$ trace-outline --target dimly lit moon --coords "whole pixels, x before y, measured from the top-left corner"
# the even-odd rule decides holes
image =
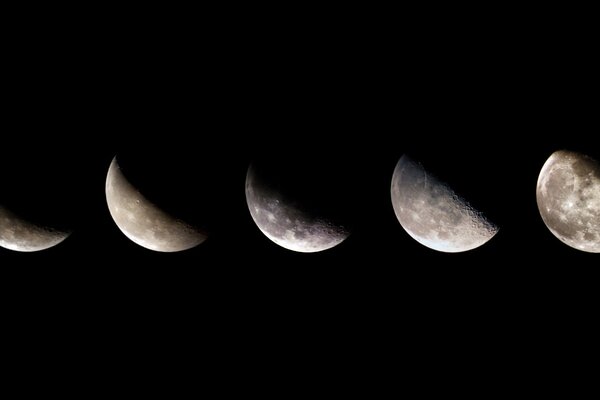
[[[350,234],[348,229],[322,215],[317,215],[301,205],[286,197],[261,181],[252,165],[247,171],[245,190],[247,203],[251,216],[263,234],[275,243],[289,250],[306,253],[319,252],[335,247],[344,241]]]
[[[559,239],[566,244],[576,249],[587,252],[600,253],[600,164],[595,160],[585,155],[570,151],[561,150],[552,154],[544,164],[538,178],[536,193],[537,203],[542,219],[550,231]]]
[[[137,244],[148,249],[163,252],[175,252],[190,249],[202,243],[208,236],[193,226],[166,213],[145,197],[130,183],[124,175],[115,156],[109,168],[106,181],[106,196],[108,207],[112,217],[119,228],[127,237]]]
[[[71,233],[62,231],[33,223],[16,215],[3,206],[0,206],[0,246],[12,250],[23,252],[33,252],[47,249],[57,245],[67,238]]]
[[[480,212],[472,208],[466,200],[459,196],[446,184],[427,172],[421,164],[404,154],[397,164],[393,174],[391,186],[391,197],[394,210],[401,225],[411,237],[428,248],[443,252],[462,252],[474,249],[488,242],[498,231],[498,227],[492,223]]]

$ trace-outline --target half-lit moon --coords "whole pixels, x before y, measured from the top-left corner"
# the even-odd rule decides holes
[[[173,216],[162,210],[155,204],[142,195],[128,180],[123,173],[115,157],[112,161],[108,171],[106,182],[106,196],[108,207],[112,217],[119,228],[127,237],[137,244],[151,250],[163,252],[175,252],[190,249],[200,244],[207,238],[206,234],[192,225]]]
[[[36,224],[18,216],[6,208],[0,205],[0,246],[11,250],[23,252],[33,252],[47,249],[56,246],[67,238],[71,234],[69,232],[58,230],[45,226]]]
[[[600,164],[595,160],[585,155],[570,151],[561,150],[552,154],[544,164],[538,178],[536,193],[537,204],[542,218],[549,230],[559,239],[566,244],[576,249],[587,252],[600,253]]]
[[[462,252],[474,249],[488,242],[498,231],[498,227],[492,223],[480,212],[474,209],[467,201],[457,194],[446,184],[427,172],[421,164],[404,154],[397,164],[393,174],[391,186],[391,197],[394,210],[401,225],[411,237],[428,248],[443,252]]]

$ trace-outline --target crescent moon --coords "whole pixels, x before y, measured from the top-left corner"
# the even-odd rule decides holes
[[[56,246],[67,238],[70,234],[70,232],[61,231],[44,226],[35,224],[24,219],[16,215],[6,208],[0,205],[0,246],[11,250],[23,252],[33,252],[47,249]]]
[[[190,249],[202,243],[207,239],[207,235],[195,227],[163,211],[139,192],[127,179],[123,173],[115,157],[112,161],[107,174],[105,191],[108,208],[114,221],[123,234],[135,243],[147,249],[162,252],[175,252]]]
[[[276,191],[258,182],[256,172],[251,164],[246,175],[245,191],[247,203],[251,216],[262,233],[273,242],[286,249],[298,252],[308,253],[324,251],[340,244],[349,236],[350,232],[344,227],[323,216],[316,216]]]
[[[450,187],[427,172],[422,165],[405,154],[398,161],[393,174],[391,188],[391,194],[392,204],[396,215],[401,225],[411,237],[423,245],[434,250],[451,253],[468,251],[476,248],[486,243],[498,232],[499,228],[488,220],[482,213],[476,210],[464,199],[456,194]]]
[[[600,164],[588,156],[575,152],[561,150],[552,154],[542,167],[537,181],[536,194],[537,205],[544,223],[557,238],[569,246],[582,251],[594,253],[600,253]]]

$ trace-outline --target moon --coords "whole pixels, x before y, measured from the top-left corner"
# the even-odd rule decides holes
[[[114,221],[123,234],[135,243],[147,249],[162,252],[176,252],[193,248],[206,240],[208,235],[195,227],[165,212],[141,194],[129,181],[123,173],[115,156],[111,163],[107,175],[105,191],[109,211]]]
[[[445,183],[439,180],[426,171],[422,165],[405,154],[401,157],[396,166],[393,174],[391,186],[391,200],[396,215],[401,225],[411,237],[423,245],[434,250],[451,253],[462,252],[474,249],[486,243],[498,232],[499,228],[491,222],[480,212],[474,209],[467,201],[457,194]]]
[[[553,153],[544,164],[540,172],[537,183],[536,192],[537,205],[544,223],[553,234],[564,243],[571,247],[585,252],[600,253],[600,164],[589,156],[571,151],[561,150]]]
[[[247,203],[251,216],[262,233],[273,242],[286,249],[298,252],[307,253],[318,252],[333,248],[343,242],[350,234],[349,229],[328,217],[314,212],[275,189],[269,182],[265,182],[254,167],[250,165],[247,171],[245,189]]]
[[[23,252],[33,252],[47,249],[56,246],[67,238],[70,234],[70,232],[55,229],[45,226],[36,224],[18,216],[6,208],[0,205],[0,246],[11,250]]]

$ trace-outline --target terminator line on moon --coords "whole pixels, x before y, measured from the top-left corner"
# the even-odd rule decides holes
[[[423,245],[432,249],[443,252],[461,252],[474,249],[486,243],[498,232],[499,228],[488,220],[483,214],[473,209],[468,202],[459,196],[448,186],[427,172],[422,165],[405,154],[398,161],[393,174],[391,188],[391,197],[394,210],[399,222],[409,235]]]
[[[189,249],[201,244],[208,236],[193,226],[170,215],[159,208],[140,193],[125,177],[115,157],[109,168],[106,181],[106,200],[112,217],[119,228],[127,237],[137,244],[151,250],[163,252],[175,252]]]
[[[279,193],[270,190],[260,181],[255,170],[251,164],[246,175],[245,191],[248,208],[254,221],[263,234],[280,246],[293,251],[307,253],[323,251],[334,247],[340,244],[349,236],[350,232],[342,226],[325,217],[312,215],[310,212]]]
[[[11,250],[23,252],[33,252],[47,249],[56,246],[67,238],[71,232],[62,231],[30,222],[16,215],[4,207],[0,205],[0,246]]]
[[[544,164],[538,178],[536,193],[537,204],[543,221],[551,232],[564,243],[578,250],[594,253],[600,253],[600,164],[595,160],[585,155],[570,151],[561,150],[553,153]]]

